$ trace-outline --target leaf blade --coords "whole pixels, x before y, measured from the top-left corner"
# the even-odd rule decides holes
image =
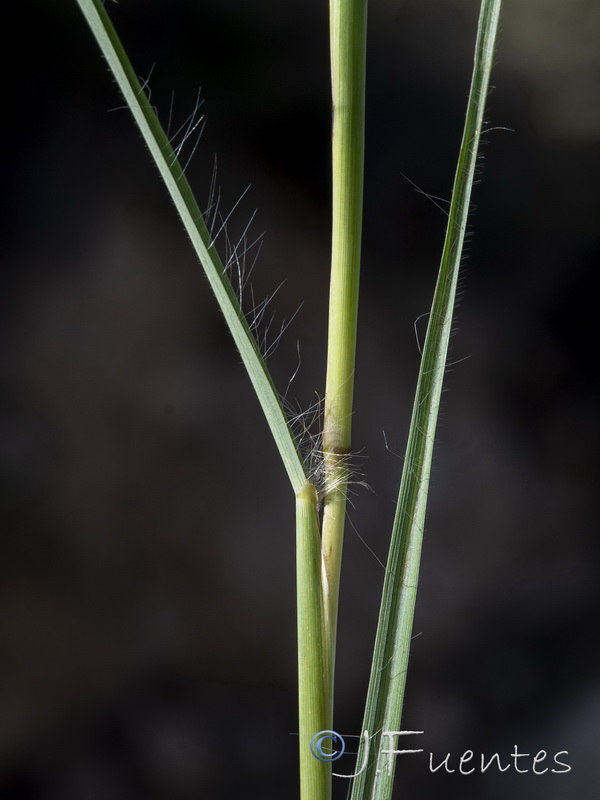
[[[368,767],[354,782],[351,800],[389,800],[393,787],[394,770],[387,768],[387,757],[377,772],[381,749],[382,732],[399,731],[408,663],[433,446],[451,328],[457,282],[493,56],[501,0],[482,0],[475,51],[474,66],[465,124],[454,183],[447,230],[420,368],[388,559],[363,727],[375,735],[370,751],[375,754]],[[364,744],[360,748],[357,763],[362,763]]]
[[[295,494],[299,493],[307,480],[298,449],[267,367],[241,308],[224,266],[217,252],[183,169],[135,73],[117,34],[100,0],[76,0],[88,23],[133,116],[177,210],[207,277],[242,359],[275,441]]]

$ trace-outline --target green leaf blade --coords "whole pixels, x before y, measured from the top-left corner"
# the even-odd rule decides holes
[[[389,553],[363,727],[373,734],[370,765],[354,782],[351,800],[390,800],[395,770],[387,768],[388,758],[381,758],[382,732],[399,731],[408,663],[433,447],[452,321],[458,276],[494,50],[501,0],[482,0],[475,52],[475,61],[464,130],[454,184],[444,247],[423,352]],[[359,751],[358,763],[362,763],[364,744]]]
[[[298,450],[267,367],[241,308],[224,266],[217,252],[187,179],[167,136],[142,88],[113,26],[100,0],[77,0],[132,114],[172,199],[204,270],[239,352],[260,403],[277,446],[295,494],[301,491],[307,480]]]

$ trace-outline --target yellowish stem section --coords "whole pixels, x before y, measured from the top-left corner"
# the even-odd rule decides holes
[[[323,439],[325,466],[325,483],[322,530],[323,592],[327,652],[332,686],[335,655],[338,599],[346,506],[347,458],[351,445],[351,427],[355,362],[362,221],[364,146],[365,73],[367,0],[330,0],[333,121],[332,156],[332,254],[329,308],[328,348]]]

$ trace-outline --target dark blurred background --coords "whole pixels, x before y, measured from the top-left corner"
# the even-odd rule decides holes
[[[12,41],[22,55],[5,64],[3,90],[0,414],[0,797],[38,800],[185,800],[202,797],[268,800],[297,796],[293,497],[248,380],[173,208],[75,2],[50,4],[37,0],[5,8],[5,51]],[[600,684],[598,669],[598,366],[595,352],[600,252],[600,9],[592,0],[523,0],[505,6],[467,257],[435,459],[403,728],[426,731],[412,746],[455,761],[467,748],[485,755],[568,751],[569,774],[515,773],[429,774],[426,755],[407,757],[397,768],[397,797],[453,799],[590,798],[598,791]],[[257,303],[277,290],[271,336],[297,312],[270,361],[278,386],[303,409],[323,390],[328,271],[330,106],[326,2],[130,1],[107,5],[139,75],[148,80],[160,117],[176,131],[202,96],[205,130],[187,170],[202,206],[207,206],[216,153],[221,213],[229,214],[229,241],[236,243],[257,208],[248,241],[266,232],[251,282]],[[444,233],[445,216],[427,196],[449,198],[470,76],[478,4],[470,0],[436,2],[373,0],[370,7],[365,221],[354,445],[371,491],[357,486],[347,536],[342,590],[335,729],[359,734],[383,572],[419,356],[414,327],[422,338]]]

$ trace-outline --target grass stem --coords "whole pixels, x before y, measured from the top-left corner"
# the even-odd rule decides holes
[[[312,484],[307,484],[296,497],[297,565],[297,604],[300,772],[300,795],[303,800],[328,800],[331,794],[331,764],[314,757],[310,747],[314,735],[331,727],[328,721],[328,689],[329,679],[325,640],[323,601],[321,590],[321,559],[319,526],[317,512],[317,494]]]
[[[330,714],[333,706],[333,677],[340,575],[346,504],[347,460],[351,445],[351,428],[357,328],[363,193],[366,37],[367,17],[367,0],[330,0],[330,25],[333,129],[332,134],[332,250],[323,448],[325,463],[325,485],[322,530],[324,612],[330,676]]]

